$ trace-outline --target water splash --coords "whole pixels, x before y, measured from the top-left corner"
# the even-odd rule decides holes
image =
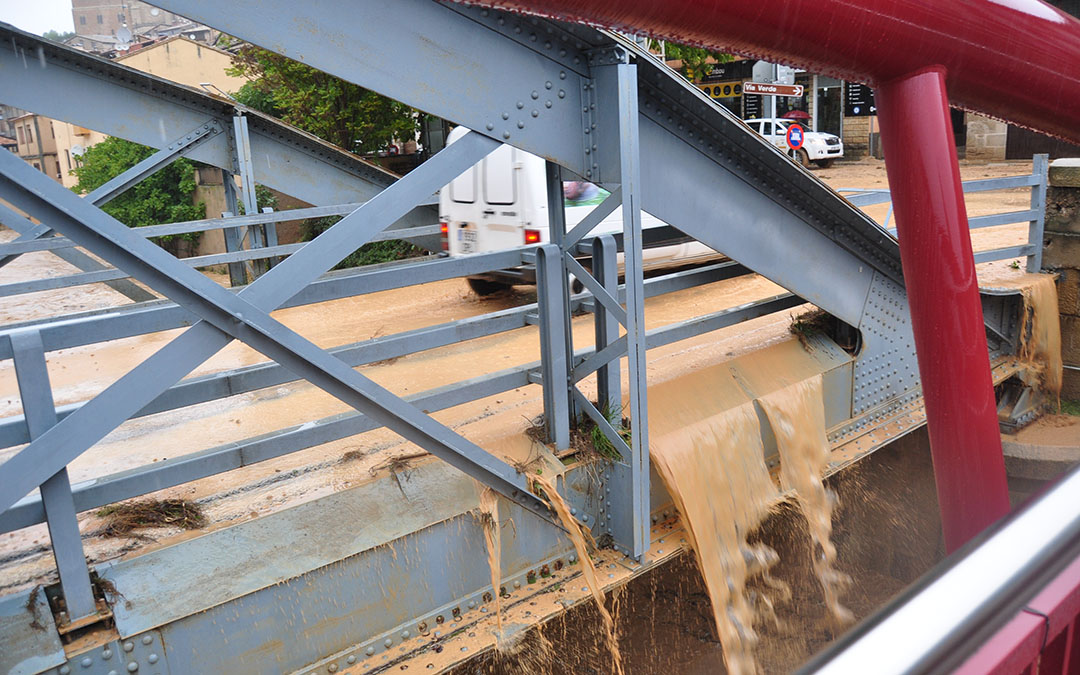
[[[595,545],[590,534],[572,515],[569,508],[550,480],[543,475],[530,477],[543,489],[543,496],[554,510],[568,533],[577,553],[587,585],[596,603],[597,608],[602,617],[605,634],[605,641],[612,655],[614,672],[618,675],[624,675],[621,654],[618,645],[614,621],[605,604],[605,597],[597,576],[595,567],[589,555],[589,546],[586,541],[587,536],[590,544]]]
[[[781,485],[783,489],[794,491],[796,499],[807,521],[814,550],[813,559],[814,569],[823,589],[827,606],[835,619],[843,625],[853,621],[853,614],[840,603],[840,594],[850,583],[849,577],[835,569],[836,547],[831,541],[832,527],[832,513],[836,503],[835,494],[824,486],[823,477],[828,464],[829,446],[825,425],[822,377],[818,375],[761,397],[759,401],[767,416],[776,438],[781,461]]]

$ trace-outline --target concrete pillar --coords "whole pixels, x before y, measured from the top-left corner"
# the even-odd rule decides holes
[[[1060,276],[1057,285],[1061,321],[1062,355],[1065,368],[1061,397],[1068,400],[1080,400],[1080,158],[1057,159],[1050,164],[1046,212],[1043,266],[1044,270],[1057,272]]]

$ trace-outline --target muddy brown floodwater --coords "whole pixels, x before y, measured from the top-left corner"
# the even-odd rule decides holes
[[[924,430],[918,430],[825,481],[837,499],[832,536],[840,566],[852,578],[844,601],[856,621],[866,618],[945,556],[928,444]],[[715,631],[715,620],[708,593],[693,556],[689,553],[633,580],[609,596],[626,675],[709,675],[725,672],[722,644]],[[779,558],[770,575],[790,588],[790,598],[776,603],[776,620],[762,621],[753,655],[762,673],[790,673],[841,634],[846,627],[835,620],[816,571],[814,548],[803,511],[790,500],[773,510],[748,537],[750,544],[775,550]],[[517,653],[492,653],[453,669],[454,675],[550,673],[556,675],[610,672],[610,660],[595,607],[590,603],[576,607],[522,638]],[[750,593],[775,595],[775,587],[759,576],[747,582]]]
[[[853,578],[843,603],[857,618],[912,579],[938,555],[937,525],[923,520],[937,512],[931,482],[907,477],[929,475],[924,450],[882,452],[827,483],[839,495],[831,539],[837,551],[835,568]],[[346,412],[344,404],[300,381],[127,422],[72,463],[69,471],[75,483]],[[391,459],[423,453],[386,430],[377,430],[154,493],[150,497],[192,499],[204,506],[210,529],[261,516],[340,490],[352,489],[385,473]],[[791,506],[745,518],[738,540],[778,552],[773,574],[791,587],[791,600],[775,603],[782,623],[758,622],[759,642],[752,655],[762,669],[777,673],[798,663],[838,631],[823,595],[822,575],[833,566],[812,562],[814,547],[829,554],[822,516],[832,506],[823,487],[806,485],[816,524],[811,537],[800,509]],[[717,672],[720,656],[715,616],[694,563],[687,555],[675,567],[631,582],[612,609],[627,672]],[[524,288],[483,300],[471,294],[463,280],[450,280],[274,312],[274,317],[325,348],[451,321],[535,302],[535,290]],[[362,372],[398,395],[408,395],[539,359],[538,330],[533,326],[361,367]],[[182,332],[174,330],[48,353],[48,366],[57,405],[85,402]],[[678,380],[683,375],[789,339],[788,326],[795,311],[758,319],[648,352],[649,385]],[[542,409],[540,389],[533,385],[438,412],[434,416],[471,440],[518,462],[522,432]],[[646,327],[651,329],[782,293],[783,288],[752,274],[647,300]],[[552,624],[525,645],[534,663],[547,640],[574,657],[545,663],[555,672],[611,672],[611,651],[593,627],[600,624],[596,608],[585,607]],[[0,536],[0,594],[55,580],[46,528],[41,525]],[[0,299],[0,321],[9,323],[127,304],[123,297],[100,284]],[[169,529],[140,531],[137,538],[103,538],[102,521],[89,511],[78,516],[91,563],[135,554],[192,535]],[[887,185],[883,163],[864,159],[814,173],[834,187],[876,188]],[[57,276],[75,271],[47,252],[25,255],[0,270],[0,283]],[[1028,209],[1028,189],[968,195],[969,215]],[[235,342],[191,373],[196,376],[263,362],[263,356]],[[1026,224],[981,229],[972,234],[976,251],[1015,245],[1027,239]],[[964,163],[960,167],[965,180],[1030,173],[1031,162]],[[11,360],[0,363],[0,417],[22,413]],[[1019,275],[1008,260],[979,266],[980,279],[1008,280]],[[590,317],[576,317],[572,322],[575,347],[592,345],[593,330]],[[745,579],[747,598],[781,597],[759,576]],[[884,223],[888,206],[870,207],[870,216]],[[19,449],[0,450],[1,462]],[[586,381],[583,394],[595,395]]]

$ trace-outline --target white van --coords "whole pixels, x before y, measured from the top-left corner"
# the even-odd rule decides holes
[[[545,161],[539,157],[507,145],[502,145],[483,160],[459,176],[440,191],[439,206],[443,251],[451,257],[502,250],[526,245],[548,243],[550,239],[547,206]],[[712,249],[687,237],[678,237],[646,248],[643,252],[644,271],[697,264],[723,258]],[[590,183],[569,181],[563,186],[567,232],[581,221],[609,193]],[[535,284],[535,268],[526,266],[471,277],[467,280],[475,293],[485,295],[519,284]],[[616,209],[593,230],[591,234],[617,233],[622,231],[621,207]],[[667,227],[665,223],[643,211],[642,229]],[[469,131],[458,126],[449,134],[448,143],[453,143]],[[580,282],[574,280],[574,293],[583,290]],[[622,270],[622,253],[618,262]]]
[[[809,167],[811,162],[822,168],[830,167],[835,159],[842,158],[844,153],[842,140],[835,135],[823,132],[805,131],[803,145],[797,152],[798,161],[805,167]],[[797,120],[783,118],[745,119],[746,124],[754,131],[780,149],[790,153],[786,137],[789,126],[797,124]]]

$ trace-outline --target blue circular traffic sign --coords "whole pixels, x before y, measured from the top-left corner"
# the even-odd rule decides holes
[[[798,149],[802,147],[804,139],[804,130],[799,124],[793,124],[788,127],[786,134],[786,142],[791,149]]]

